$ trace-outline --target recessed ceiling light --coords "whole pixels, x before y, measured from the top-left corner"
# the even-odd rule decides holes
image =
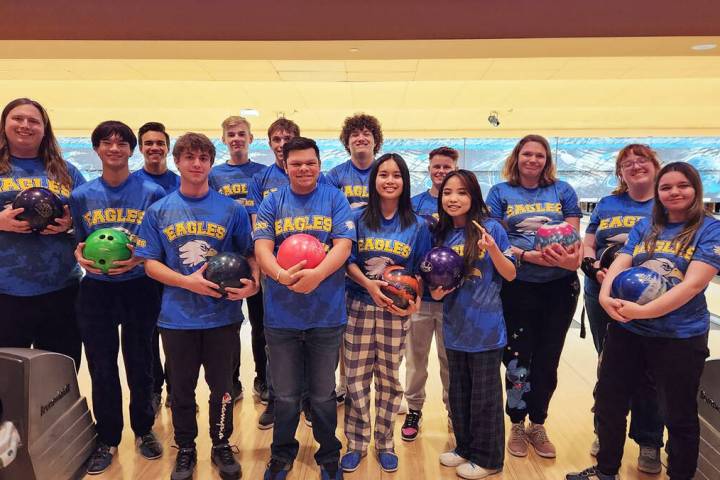
[[[255,109],[242,109],[241,108],[240,113],[242,116],[255,116],[255,117],[260,115],[259,111]]]
[[[359,52],[359,49],[357,48],[351,48],[348,50],[352,53],[356,53]]]
[[[693,45],[690,49],[697,51],[702,51],[715,49],[718,45],[714,43],[708,43],[706,44],[701,44]]]

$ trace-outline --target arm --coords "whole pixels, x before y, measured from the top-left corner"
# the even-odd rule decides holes
[[[514,264],[501,251],[492,235],[483,227],[478,222],[472,221],[480,233],[480,237],[477,243],[479,249],[484,250],[488,253],[495,268],[504,279],[508,281],[513,281],[516,276],[516,269]]]
[[[599,297],[599,301],[601,305],[612,318],[621,322],[626,322],[630,320],[618,311],[622,304],[621,300],[610,297],[611,286],[616,276],[622,271],[632,266],[632,255],[622,253],[617,256],[615,260],[608,270],[604,280],[601,285]]]
[[[581,264],[583,256],[583,247],[580,245],[571,246],[569,250],[558,244],[553,244],[546,248],[540,253],[546,261],[553,267],[559,267],[571,271],[577,270]],[[576,231],[579,231],[580,218],[576,217],[567,217],[563,219],[575,228]]]
[[[10,203],[5,208],[0,211],[0,231],[5,231],[19,233],[31,233],[31,229],[27,221],[21,221],[16,219],[17,215],[23,212],[24,208],[13,209]]]
[[[372,280],[365,276],[356,263],[348,263],[347,273],[350,278],[367,290],[370,295],[377,306],[385,308],[392,304],[392,300],[385,296],[380,289],[383,285],[384,287],[388,283],[381,280]]]
[[[316,268],[301,270],[295,274],[297,281],[288,288],[297,293],[310,293],[317,288],[319,284],[345,264],[351,252],[352,240],[345,238],[337,238],[333,240],[333,246],[323,260]]]
[[[161,262],[157,260],[147,259],[145,262],[145,269],[148,276],[166,285],[185,289],[201,295],[210,296],[216,298],[221,298],[222,296],[217,290],[219,286],[205,279],[202,274],[207,267],[207,262],[199,269],[189,275],[183,275],[171,269]]]
[[[281,285],[288,286],[294,284],[297,280],[295,274],[303,268],[305,261],[301,262],[287,270],[283,269],[278,263],[273,253],[275,242],[269,239],[257,239],[254,244],[255,246],[255,259],[261,271]]]

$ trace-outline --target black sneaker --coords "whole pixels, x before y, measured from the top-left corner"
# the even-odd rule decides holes
[[[96,449],[91,456],[88,462],[87,473],[90,475],[94,475],[102,473],[110,467],[115,453],[117,452],[117,447],[112,447],[99,442]]]
[[[617,480],[619,476],[615,475],[610,475],[601,473],[596,467],[590,467],[580,472],[570,473],[566,475],[566,480]]]
[[[280,461],[276,459],[272,459],[267,466],[262,480],[285,480],[289,472],[292,468],[292,464],[285,463]]]
[[[215,446],[212,447],[211,456],[212,463],[216,466],[222,479],[225,480],[235,480],[241,478],[241,467],[235,458],[237,447],[233,451],[233,447],[226,443]]]
[[[338,463],[329,463],[321,465],[321,480],[343,480],[343,469],[339,468]]]
[[[266,407],[264,412],[260,416],[258,420],[258,429],[264,430],[273,428],[274,424],[274,402],[269,402]]]
[[[162,446],[152,431],[147,434],[136,438],[136,445],[140,454],[146,459],[151,460],[157,459],[161,457],[163,452]]]
[[[161,393],[153,393],[152,396],[151,402],[154,415],[156,417],[158,416],[161,409],[162,402],[162,398]]]
[[[197,451],[193,446],[188,448],[179,448],[175,463],[175,466],[171,474],[171,480],[187,480],[192,478],[197,461]]]
[[[309,427],[312,427],[312,419],[311,408],[309,400],[304,402],[302,410],[304,415],[305,420],[305,424]]]
[[[418,436],[420,427],[422,423],[422,412],[418,410],[409,409],[407,414],[406,419],[401,429],[401,438],[405,441],[414,441]]]
[[[336,403],[338,407],[340,407],[344,405],[346,400],[346,394],[336,395]]]
[[[244,394],[242,384],[239,382],[233,384],[232,391],[232,397],[234,402],[237,402],[243,399]]]
[[[269,390],[267,384],[263,381],[260,378],[256,377],[253,384],[253,392],[259,399],[261,404],[267,405],[269,397]]]

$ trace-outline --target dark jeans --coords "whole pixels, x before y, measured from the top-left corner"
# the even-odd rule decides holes
[[[272,458],[291,464],[297,456],[299,445],[295,437],[300,415],[300,402],[304,383],[303,379],[307,377],[312,416],[312,425],[314,437],[320,446],[315,455],[317,464],[338,463],[341,445],[335,434],[337,423],[337,409],[335,395],[335,371],[338,361],[340,344],[345,326],[327,328],[316,328],[305,330],[265,328],[265,334],[269,351],[270,366],[275,394],[275,420],[271,450]],[[305,371],[313,373],[306,376]]]
[[[506,367],[506,387],[507,395],[506,412],[513,423],[524,421],[527,415],[534,424],[544,424],[547,417],[549,404],[557,385],[557,371],[566,335],[571,323],[578,301],[580,289],[578,277],[574,273],[562,278],[544,283],[535,283],[516,280],[512,282],[504,282],[501,292],[501,296],[508,337],[508,345],[504,351],[503,362]]]
[[[263,296],[262,289],[258,293],[246,299],[251,329],[251,343],[255,368],[256,377],[263,382],[267,382],[266,376],[267,358],[265,349],[266,345],[264,330],[264,317]],[[234,376],[236,383],[240,383],[240,363],[239,354]]]
[[[502,469],[504,460],[504,429],[502,385],[500,367],[503,349],[472,353],[446,349],[450,374],[449,397],[454,433],[456,440],[456,452],[464,458],[486,469]]]
[[[628,436],[641,446],[650,446],[659,448],[663,446],[663,424],[660,415],[655,384],[648,370],[638,377],[634,393],[630,403],[631,418]],[[615,321],[608,315],[599,303],[597,297],[586,292],[584,296],[584,302],[595,347],[600,356],[599,364],[602,360],[602,351],[607,330],[609,324]],[[594,418],[595,431],[597,432],[597,414]],[[596,383],[594,394],[598,388]]]
[[[692,479],[696,471],[699,445],[699,426],[697,406],[697,394],[705,360],[709,354],[707,334],[686,339],[646,337],[630,332],[615,322],[608,327],[599,374],[595,408],[598,421],[598,432],[600,447],[597,457],[599,470],[607,474],[616,474],[620,468],[626,433],[626,421],[630,400],[633,396],[639,378],[649,369],[656,383],[661,414],[668,430],[667,452],[669,461],[668,474],[672,480]]]
[[[81,283],[77,304],[77,318],[88,363],[92,386],[93,411],[96,421],[99,441],[114,447],[120,443],[123,426],[122,395],[117,360],[121,343],[128,385],[130,392],[130,418],[132,430],[137,437],[149,433],[155,419],[151,403],[152,387],[152,337],[160,306],[160,301],[154,281],[146,277],[120,282],[106,282],[85,277]]]
[[[210,389],[209,406],[209,427],[210,437],[213,445],[227,443],[233,431],[233,421],[232,374],[234,366],[234,356],[239,348],[237,337],[238,323],[211,329],[180,330],[160,328],[172,391],[172,418],[176,444],[181,448],[194,447],[198,431],[195,394],[200,366],[204,367],[205,379]]]
[[[0,294],[0,311],[3,317],[0,323],[0,347],[28,348],[33,347],[39,349],[60,353],[69,356],[74,360],[76,371],[80,369],[82,354],[80,334],[77,325],[75,303],[78,291],[79,283],[69,287],[44,294],[24,297]]]
[[[167,377],[166,373],[160,358],[160,341],[159,330],[156,326],[153,333],[153,341],[152,345],[153,351],[153,393],[160,395],[162,392],[163,383],[166,383]],[[160,298],[162,299],[164,285],[158,282],[156,282]],[[167,383],[167,393],[170,394],[170,387]]]

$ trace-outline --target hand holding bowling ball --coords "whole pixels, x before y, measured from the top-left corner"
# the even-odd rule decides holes
[[[256,293],[257,288],[252,278],[252,271],[249,263],[246,258],[238,254],[231,252],[222,252],[210,257],[207,261],[207,267],[203,272],[203,277],[218,286],[217,290],[223,297],[227,297],[233,300],[238,300]],[[244,293],[237,291],[247,287],[254,287]]]
[[[408,313],[400,311],[407,309],[408,309],[412,302],[416,303],[420,294],[420,286],[418,280],[413,274],[403,267],[398,265],[392,265],[384,269],[381,279],[388,284],[380,288],[382,293],[394,302],[390,308],[395,307],[401,310],[392,313],[404,314]]]
[[[16,233],[32,233],[32,229],[27,221],[18,220],[17,217],[24,209],[14,209],[11,203],[7,203],[0,211],[0,231],[4,231]]]
[[[106,274],[116,274],[123,273],[133,268],[139,261],[130,262],[125,264],[117,263],[133,259],[133,253],[132,246],[129,247],[130,241],[126,234],[118,229],[110,228],[105,228],[96,230],[90,234],[84,242],[77,247],[82,247],[81,255],[83,262],[81,258],[77,258],[84,267],[90,266],[91,268]],[[110,270],[122,270],[112,272]]]
[[[463,260],[455,251],[448,247],[435,247],[428,252],[423,259],[420,265],[420,274],[430,290],[434,290],[438,288],[445,290],[451,290],[459,286],[462,280],[463,276],[464,265]]]
[[[622,300],[635,303],[639,305],[644,305],[658,298],[667,291],[667,284],[664,278],[661,274],[642,266],[627,268],[621,272],[613,279],[611,291],[611,297]]]
[[[283,241],[278,249],[276,257],[279,266],[286,270],[305,260],[304,268],[311,269],[317,267],[326,256],[324,244],[320,242],[317,238],[309,234],[299,233],[290,236]]]
[[[63,217],[65,212],[61,200],[52,192],[48,189],[43,187],[33,187],[22,191],[17,195],[12,204],[12,209],[18,209],[22,207],[23,211],[17,214],[15,218],[16,220],[28,222],[29,226],[32,231],[37,232],[44,230],[49,224],[55,224],[55,219]]]
[[[562,246],[571,253],[579,246],[580,241],[580,237],[575,228],[569,223],[565,221],[552,221],[540,226],[536,232],[534,246],[535,250],[542,251],[554,244],[558,244]]]

